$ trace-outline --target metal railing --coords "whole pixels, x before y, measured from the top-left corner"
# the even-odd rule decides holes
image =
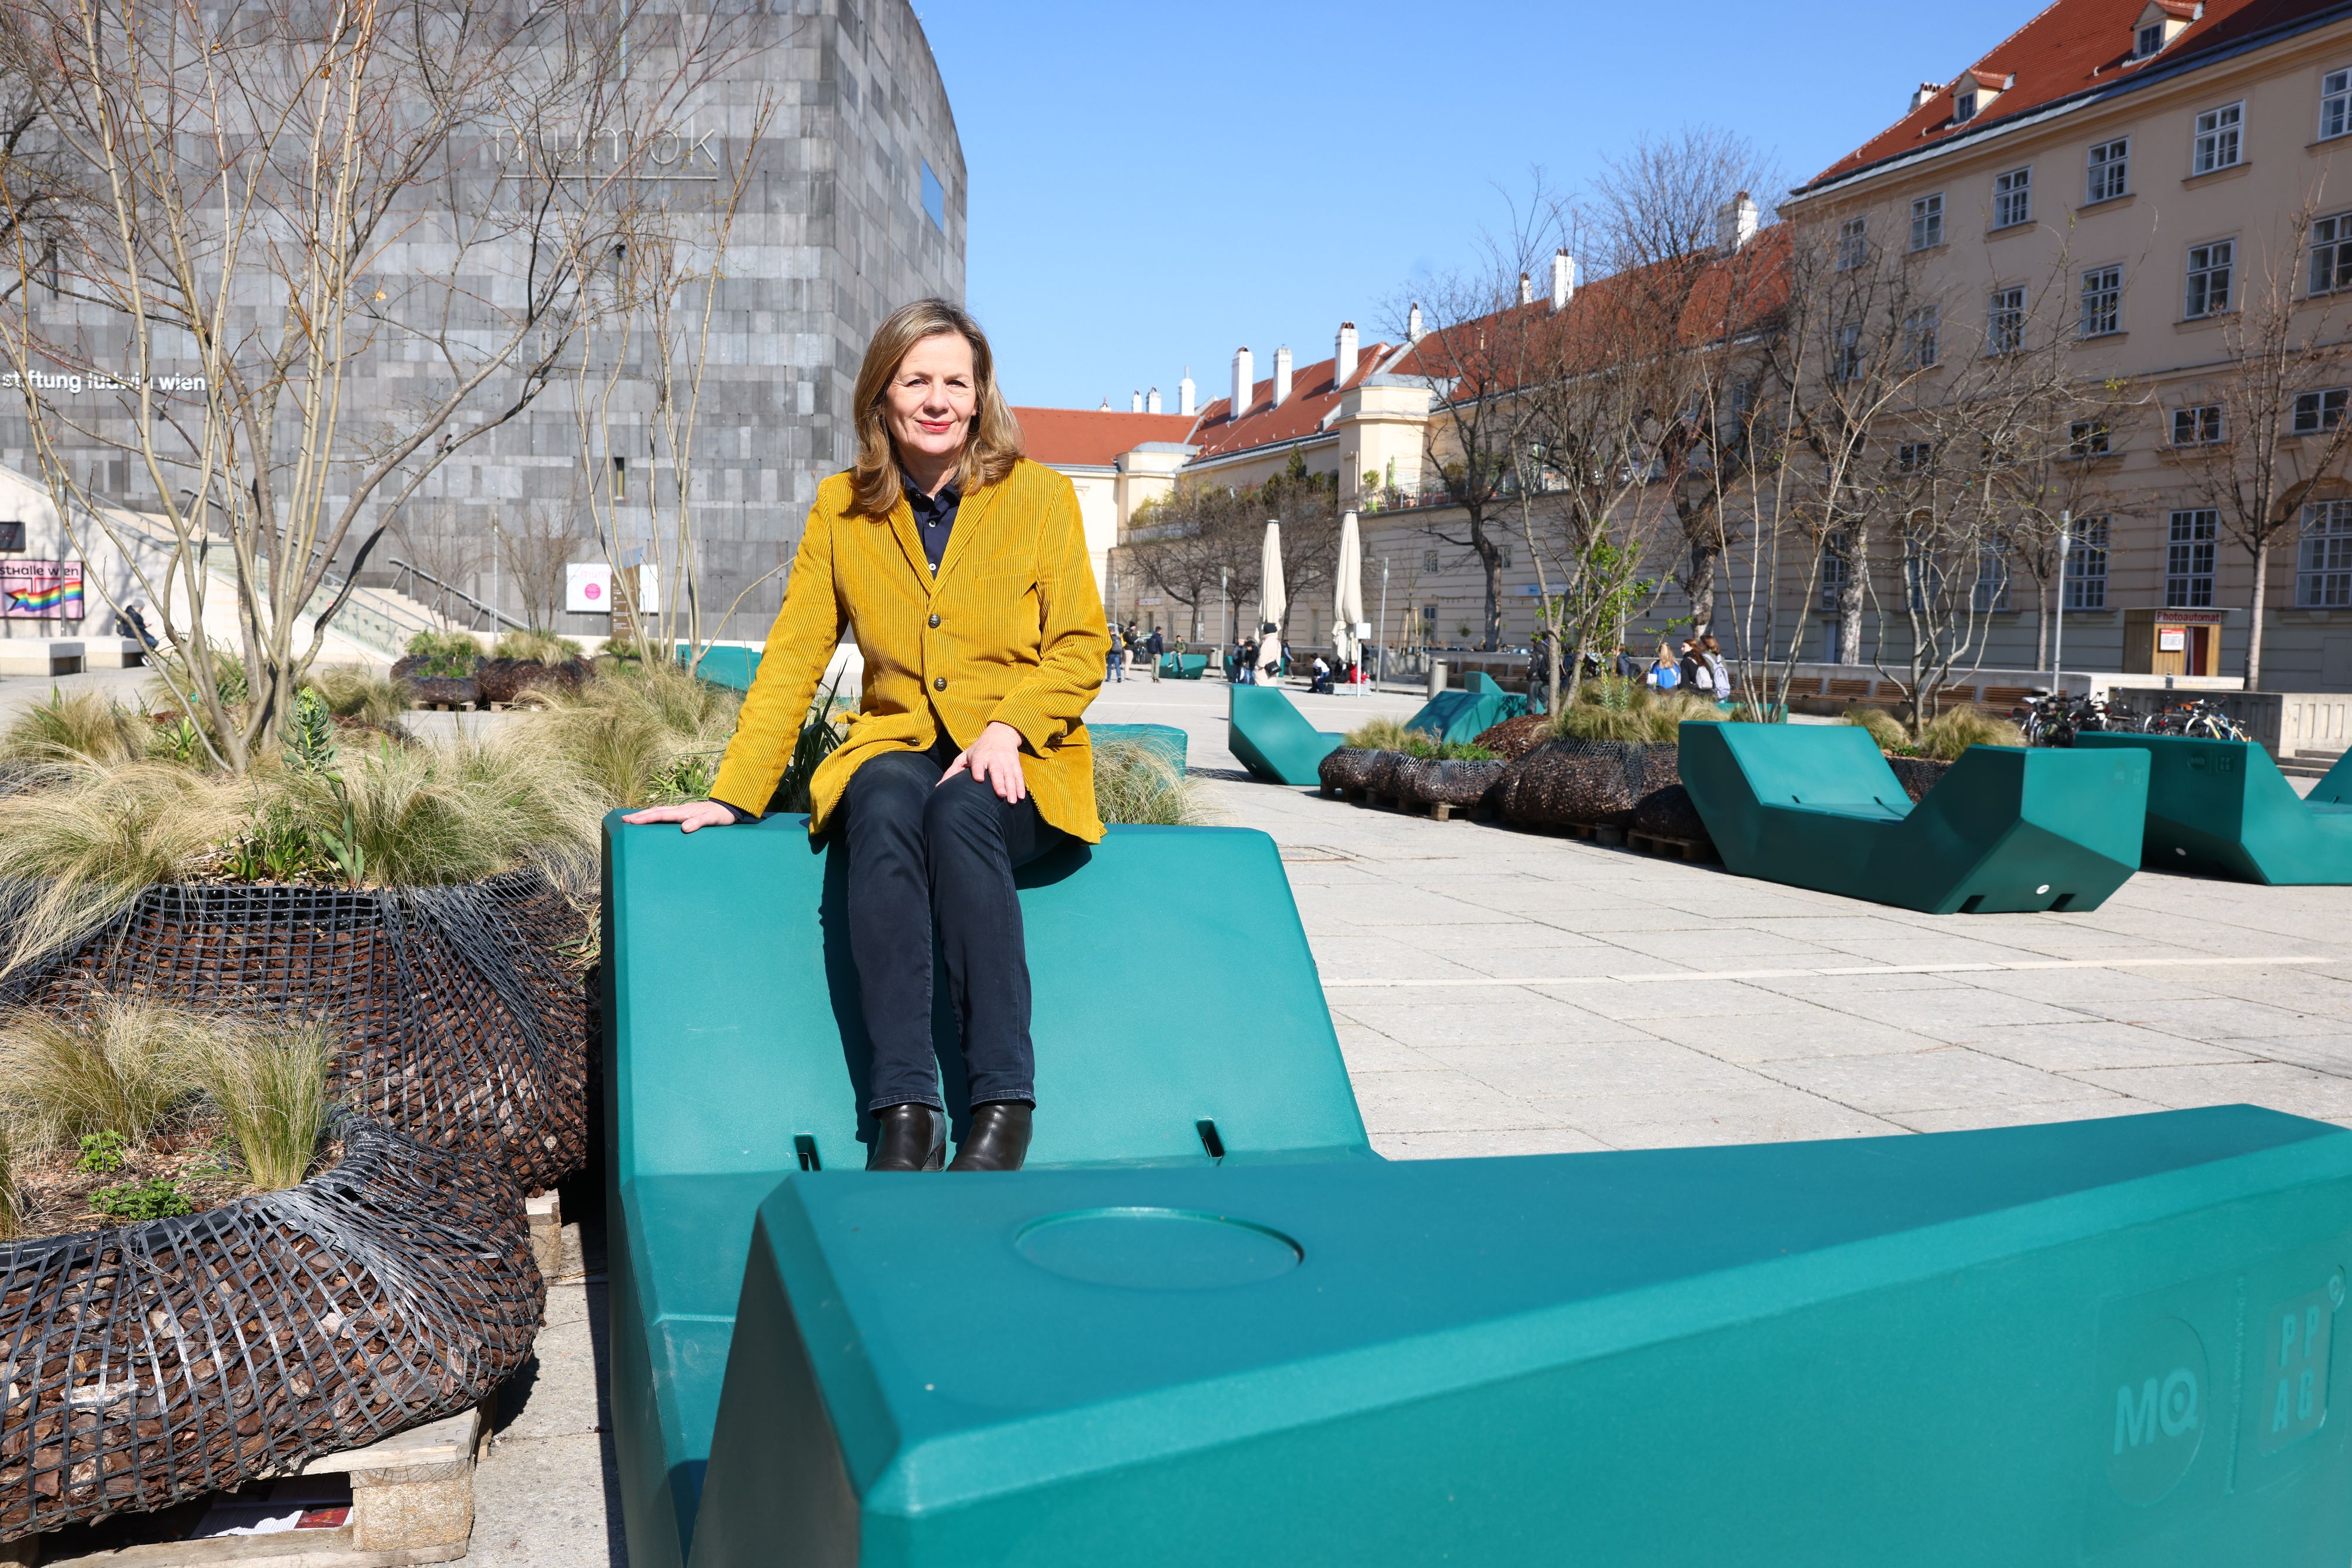
[[[482,630],[481,620],[488,618],[491,631],[502,627],[527,631],[527,622],[508,614],[415,565],[394,557],[387,563],[392,570],[394,589],[423,603],[432,601],[440,605],[439,613],[448,620],[463,620],[468,630]],[[447,607],[452,600],[462,603],[468,612],[463,616],[451,614]],[[413,584],[418,581],[433,585],[431,594],[416,591]],[[412,586],[402,586],[404,577]]]

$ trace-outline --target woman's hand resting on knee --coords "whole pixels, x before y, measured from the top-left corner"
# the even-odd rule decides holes
[[[736,818],[728,807],[714,800],[707,800],[678,804],[650,807],[624,816],[623,821],[632,824],[675,822],[681,824],[683,832],[692,833],[699,828],[732,824]]]
[[[941,785],[967,769],[975,780],[990,786],[1006,803],[1017,803],[1025,798],[1026,789],[1021,759],[1022,737],[1014,727],[1000,721],[992,721],[973,745],[959,753],[941,778]]]

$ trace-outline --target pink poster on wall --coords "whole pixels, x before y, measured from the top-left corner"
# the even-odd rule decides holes
[[[80,561],[0,560],[0,618],[81,620],[83,616],[83,565]]]

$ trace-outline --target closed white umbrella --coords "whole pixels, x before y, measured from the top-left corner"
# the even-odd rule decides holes
[[[1337,660],[1343,669],[1357,663],[1361,652],[1354,630],[1363,619],[1361,587],[1361,550],[1358,514],[1352,510],[1344,513],[1336,570],[1333,636]]]
[[[1260,681],[1271,685],[1278,679],[1281,658],[1280,630],[1287,606],[1283,577],[1279,523],[1276,519],[1267,521],[1262,561],[1258,629],[1261,638],[1256,662]],[[1269,632],[1265,629],[1270,626],[1277,630]]]

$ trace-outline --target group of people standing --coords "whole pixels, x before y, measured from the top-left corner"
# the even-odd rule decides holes
[[[1108,681],[1123,683],[1127,665],[1131,662],[1145,662],[1157,680],[1160,661],[1165,651],[1165,643],[1159,629],[1139,634],[1136,623],[1130,621],[1124,625],[1110,627],[1110,645],[1108,656],[1107,677]]]

